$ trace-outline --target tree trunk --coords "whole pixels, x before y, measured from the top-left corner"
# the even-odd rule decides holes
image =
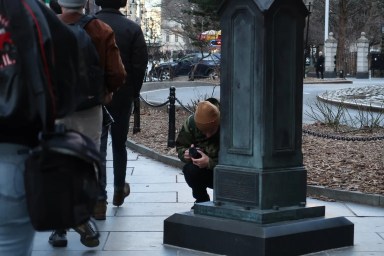
[[[336,64],[336,70],[338,75],[340,71],[345,69],[344,65],[345,61],[345,53],[346,31],[346,27],[348,16],[347,4],[348,0],[339,0],[339,16],[338,39],[337,53]]]

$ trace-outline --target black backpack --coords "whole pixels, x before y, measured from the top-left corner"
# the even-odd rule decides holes
[[[73,101],[74,93],[73,77],[67,77],[65,81],[57,81],[55,76],[57,70],[54,43],[56,39],[50,30],[50,26],[55,26],[59,20],[52,20],[52,24],[48,24],[45,14],[49,14],[38,1],[22,0],[24,1],[0,1],[0,13],[2,22],[0,22],[0,132],[5,134],[7,130],[11,131],[20,127],[31,127],[35,129],[41,126],[41,120],[39,116],[39,107],[47,108],[47,119],[52,126],[55,117],[64,115],[73,111],[75,105]],[[60,61],[66,66],[71,61],[68,56],[66,60]]]
[[[26,170],[24,179],[26,192],[27,205],[32,225],[36,230],[43,231],[57,229],[66,229],[76,227],[90,219],[97,201],[98,195],[98,181],[100,173],[101,161],[100,153],[91,139],[78,132],[71,130],[67,130],[62,126],[56,126],[56,131],[41,134],[40,145],[32,150],[26,162]]]
[[[79,81],[77,86],[78,90],[77,99],[77,106],[76,110],[82,110],[98,105],[102,104],[104,97],[105,92],[104,83],[104,70],[100,65],[99,56],[94,44],[91,38],[88,34],[84,28],[92,20],[97,17],[88,15],[83,15],[80,20],[73,24],[69,24],[69,26],[76,36],[78,40],[80,51],[83,56],[86,68],[87,78],[85,78],[89,81]]]

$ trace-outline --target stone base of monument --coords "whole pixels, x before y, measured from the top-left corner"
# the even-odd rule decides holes
[[[361,79],[368,79],[369,77],[369,72],[357,72],[356,74],[356,78]]]
[[[325,71],[324,74],[324,78],[337,78],[337,74],[333,71],[329,72],[331,71]]]
[[[193,212],[187,212],[183,213],[177,213],[171,216],[164,221],[164,235],[163,240],[164,244],[223,255],[240,255],[271,256],[282,255],[286,256],[293,255],[299,255],[337,248],[353,245],[354,237],[354,224],[343,217],[330,218],[320,217],[286,221],[282,221],[268,224],[260,224],[253,222],[196,214]]]

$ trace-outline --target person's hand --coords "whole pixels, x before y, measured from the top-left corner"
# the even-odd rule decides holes
[[[184,152],[184,159],[187,161],[191,161],[191,158],[189,154],[189,148],[187,148]]]
[[[192,158],[190,154],[190,148],[195,147],[194,144],[191,144],[189,148],[187,148],[184,152],[184,159],[187,161],[191,161],[192,159]],[[195,148],[198,150],[199,152],[199,148]]]
[[[195,159],[196,158],[191,158],[193,164],[199,167],[200,168],[207,168],[209,164],[209,157],[199,149],[196,150],[201,154],[201,158]]]

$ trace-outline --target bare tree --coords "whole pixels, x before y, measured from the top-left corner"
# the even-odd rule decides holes
[[[145,24],[145,28],[144,32],[146,40],[148,51],[148,53],[152,60],[155,59],[157,60],[160,59],[160,54],[159,49],[162,45],[161,44],[161,40],[159,32],[158,25],[156,22],[156,20],[151,17],[145,19],[144,24]]]
[[[202,51],[208,49],[209,43],[199,40],[199,35],[203,32],[209,30],[218,30],[219,26],[218,22],[212,21],[211,17],[204,16],[200,10],[199,5],[187,0],[163,0],[161,5],[162,11],[162,18],[167,22],[163,22],[162,27],[164,31],[181,36],[185,39],[186,45],[189,48],[194,47],[199,49]]]
[[[334,32],[336,38],[338,42],[336,66],[337,70],[345,69],[346,57],[349,53],[351,47],[360,36],[361,32],[365,32],[370,42],[370,46],[375,45],[382,41],[382,35],[380,31],[383,22],[384,0],[330,0],[329,26],[330,25],[329,31]],[[309,44],[319,46],[323,45],[324,41],[323,33],[324,29],[324,14],[325,10],[324,1],[316,0],[313,3],[310,24]]]
[[[163,0],[161,4],[162,14],[162,28],[166,33],[173,34],[177,35],[183,38],[187,48],[191,48],[191,41],[190,39],[193,33],[190,28],[193,27],[194,20],[192,16],[185,13],[181,10],[189,9],[193,6],[186,0]]]

